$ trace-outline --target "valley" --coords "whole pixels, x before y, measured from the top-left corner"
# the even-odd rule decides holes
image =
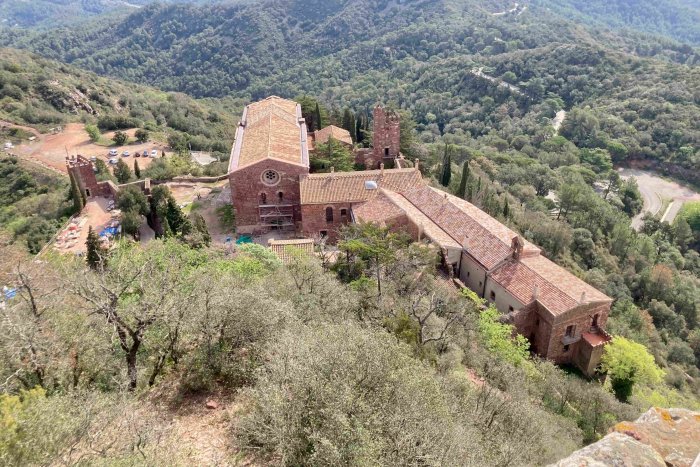
[[[249,465],[253,466],[356,465],[490,466],[615,464],[691,467],[700,455],[700,227],[700,8],[694,0],[486,0],[96,0],[41,0],[0,4],[0,180],[0,465]]]

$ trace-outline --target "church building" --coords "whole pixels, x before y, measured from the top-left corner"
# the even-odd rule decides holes
[[[299,105],[292,101],[273,96],[247,106],[238,127],[229,165],[229,179],[238,232],[244,234],[258,234],[276,230],[286,230],[308,238],[324,237],[333,244],[342,225],[354,222],[371,222],[408,232],[417,241],[429,241],[439,248],[444,266],[453,277],[495,306],[517,331],[528,339],[534,352],[557,363],[577,366],[586,376],[594,373],[610,336],[604,330],[612,302],[610,298],[543,256],[540,249],[469,202],[429,186],[420,173],[418,161],[411,168],[400,152],[400,126],[398,116],[377,106],[374,115],[374,148],[355,153],[370,170],[309,174],[309,147],[314,143],[342,133],[334,127],[309,134]],[[389,162],[394,168],[384,168]]]

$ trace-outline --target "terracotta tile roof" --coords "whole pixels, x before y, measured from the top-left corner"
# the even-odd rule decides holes
[[[247,106],[236,134],[236,142],[233,146],[229,171],[233,171],[265,159],[270,158],[301,165],[308,166],[308,153],[306,145],[306,125],[300,122],[301,114],[296,103],[292,101],[273,96],[261,101],[253,103]]]
[[[384,225],[388,222],[405,215],[405,212],[394,203],[386,194],[385,190],[380,190],[379,194],[369,201],[353,206],[352,210],[354,218],[357,222],[372,222],[380,225]]]
[[[428,237],[433,242],[444,248],[448,248],[452,250],[458,250],[461,254],[462,245],[454,239],[440,226],[427,216],[402,195],[394,192],[387,191],[386,196],[407,215],[412,222],[422,230],[422,234]],[[459,260],[458,256],[455,260]]]
[[[520,302],[527,305],[535,299],[555,316],[563,313],[584,303],[601,302],[608,302],[612,299],[543,256],[524,257],[519,260],[513,259],[509,261],[492,273],[490,277],[502,286]]]
[[[426,186],[402,192],[406,199],[419,209],[429,218],[446,232],[456,241],[465,246],[468,252],[488,270],[495,267],[512,253],[511,248],[512,239],[518,235],[469,203],[451,195]],[[530,244],[526,246],[531,253],[534,245]]]
[[[301,204],[313,204],[352,203],[364,202],[375,197],[379,192],[378,188],[385,188],[395,191],[402,191],[412,187],[424,185],[420,171],[413,169],[385,169],[384,171],[380,170],[349,172],[339,172],[320,174],[311,174],[301,180],[300,184]],[[377,189],[366,189],[366,182],[375,182]]]
[[[349,145],[353,145],[352,139],[350,133],[345,129],[332,125],[330,125],[320,130],[314,131],[314,144],[324,144],[328,141],[330,137],[333,137],[334,139]]]
[[[269,247],[279,258],[285,264],[290,262],[293,258],[296,252],[301,251],[304,255],[313,256],[314,252],[314,239],[293,239],[291,240],[269,240]]]

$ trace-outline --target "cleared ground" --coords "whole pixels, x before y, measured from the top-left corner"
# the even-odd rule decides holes
[[[700,200],[700,194],[685,186],[678,183],[661,177],[653,172],[636,169],[619,169],[618,171],[623,179],[635,178],[637,182],[644,201],[644,207],[641,213],[633,219],[632,224],[635,229],[639,229],[642,224],[641,220],[644,214],[648,212],[653,214],[662,216],[663,221],[672,223],[683,205],[687,201],[696,200]],[[667,202],[670,203],[665,211],[661,212],[662,209]]]
[[[124,158],[131,167],[136,152],[156,149],[159,157],[164,149],[168,155],[167,145],[157,142],[137,143],[120,146],[106,147],[92,142],[85,131],[85,125],[81,123],[68,123],[61,132],[54,134],[41,134],[35,131],[36,141],[24,142],[12,149],[13,153],[21,157],[62,173],[67,173],[65,162],[66,155],[81,155],[87,157],[93,156],[107,161],[109,157],[108,153],[110,149],[117,149],[120,155],[124,151],[129,151],[131,156]],[[140,157],[138,162],[141,169],[148,167],[153,159]],[[109,132],[102,135],[104,139],[110,140],[115,132]],[[124,130],[133,139],[136,129]],[[28,128],[15,125],[11,125],[20,128]]]

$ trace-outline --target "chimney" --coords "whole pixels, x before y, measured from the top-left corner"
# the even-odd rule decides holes
[[[533,289],[533,300],[538,300],[539,298],[539,286],[537,285],[535,285]]]
[[[331,165],[330,172],[332,173],[336,172],[335,171],[334,167],[332,166]]]
[[[513,251],[513,258],[516,259],[520,259],[522,255],[524,248],[524,243],[521,237],[519,236],[515,236],[514,238],[513,236],[511,248]]]
[[[420,160],[421,159],[417,158],[415,160],[415,168],[416,170],[420,170]]]
[[[586,303],[586,293],[584,290],[581,295],[580,303],[582,304]]]
[[[421,222],[418,227],[418,236],[417,240],[420,241],[421,241],[423,237],[424,227],[423,223]]]
[[[381,163],[380,166],[381,176],[385,175],[384,174],[384,170],[385,166],[384,163]]]

